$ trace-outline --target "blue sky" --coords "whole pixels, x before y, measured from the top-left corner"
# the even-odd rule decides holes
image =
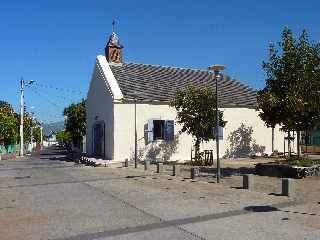
[[[156,1],[144,0],[127,1],[87,0],[34,0],[24,1],[2,1],[0,8],[0,79],[1,93],[0,98],[9,102],[17,109],[19,102],[18,93],[20,76],[37,81],[38,85],[26,90],[26,106],[34,106],[35,113],[44,122],[60,120],[63,108],[72,102],[77,101],[86,95],[96,55],[103,54],[105,43],[111,32],[111,23],[114,18],[117,22],[116,30],[124,47],[124,58],[126,62],[132,62],[204,69],[210,65],[218,63],[226,65],[226,73],[256,89],[264,87],[264,74],[261,68],[261,64],[268,54],[267,47],[269,41],[279,42],[281,31],[286,24],[297,34],[300,34],[303,28],[309,29],[311,40],[320,40],[320,30],[319,1],[313,0],[299,1],[295,0],[241,1],[231,0],[227,1],[201,0],[196,1],[160,0]]]

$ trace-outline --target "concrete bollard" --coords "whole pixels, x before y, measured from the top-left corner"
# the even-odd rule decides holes
[[[254,190],[254,175],[250,174],[245,174],[247,175],[243,175],[243,189]]]
[[[282,179],[282,194],[283,196],[294,197],[295,195],[295,183],[294,179],[287,178],[283,178],[285,179]]]
[[[175,176],[179,176],[181,172],[181,170],[180,165],[178,165],[174,164],[172,169],[173,171],[172,175]]]
[[[191,177],[190,175],[191,179],[195,179],[198,175],[199,177],[199,171],[200,173],[199,168],[200,167],[191,167],[191,173],[190,171],[191,175]]]
[[[129,162],[127,158],[126,160],[125,158],[124,167],[128,167],[129,166]]]
[[[148,170],[150,167],[150,161],[146,160],[145,159],[144,166],[144,170]]]
[[[162,173],[164,169],[163,163],[157,163],[157,171],[155,172],[159,173]]]

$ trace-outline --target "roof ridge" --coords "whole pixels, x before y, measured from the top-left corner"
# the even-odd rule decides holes
[[[180,70],[188,70],[204,72],[211,74],[213,74],[209,71],[204,69],[200,69],[183,67],[169,66],[157,64],[148,64],[144,63],[130,62],[126,62],[123,64],[130,64],[141,65],[157,67],[170,68]]]

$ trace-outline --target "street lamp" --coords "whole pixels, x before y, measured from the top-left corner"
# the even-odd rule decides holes
[[[136,114],[137,112],[136,107],[137,99],[135,96],[134,101],[134,113],[135,121],[134,119],[135,129],[135,158],[134,160],[135,168],[137,168],[137,118]]]
[[[24,143],[23,134],[24,114],[24,91],[25,87],[31,86],[34,82],[34,80],[30,80],[27,82],[21,78],[20,83],[20,156],[22,156],[24,155],[24,151],[23,147]]]
[[[215,82],[216,102],[216,129],[215,133],[216,143],[217,164],[216,174],[217,182],[218,183],[220,183],[221,173],[220,165],[219,150],[219,119],[218,100],[218,78],[222,77],[221,76],[220,71],[222,71],[226,68],[222,65],[213,65],[208,68],[209,71],[213,71],[214,73]]]

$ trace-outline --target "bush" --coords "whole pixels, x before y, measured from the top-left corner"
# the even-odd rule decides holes
[[[285,164],[293,166],[304,167],[309,167],[315,165],[320,164],[320,160],[315,160],[303,157],[292,157],[284,160],[277,160],[276,162],[280,164]]]

